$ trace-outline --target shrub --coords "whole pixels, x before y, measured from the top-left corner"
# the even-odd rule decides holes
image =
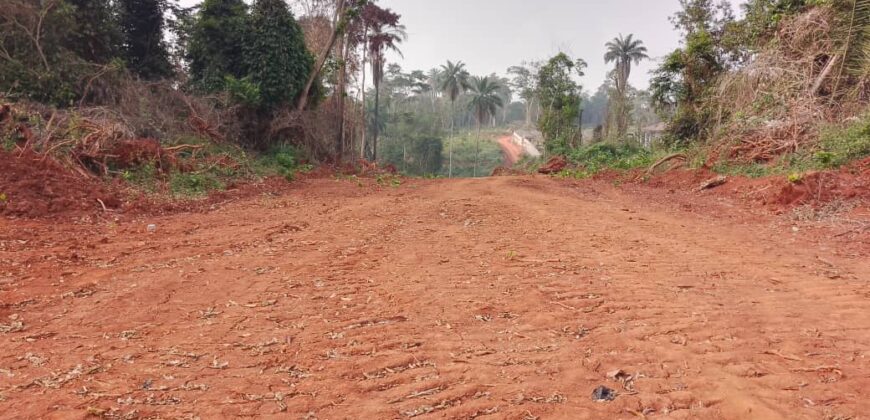
[[[861,119],[845,126],[828,128],[822,131],[820,142],[820,150],[813,156],[815,163],[825,168],[832,168],[841,166],[851,161],[870,155],[870,114]]]
[[[653,155],[651,151],[636,145],[630,144],[619,144],[600,143],[581,148],[571,153],[568,158],[573,162],[585,166],[588,171],[594,172],[605,168],[626,169],[630,169],[650,165],[653,159]]]
[[[173,194],[183,196],[201,196],[205,195],[210,191],[224,188],[223,184],[213,175],[205,173],[174,173],[170,178],[170,188]]]

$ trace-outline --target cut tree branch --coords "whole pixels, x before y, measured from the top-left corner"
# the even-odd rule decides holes
[[[306,85],[301,93],[297,103],[296,111],[303,111],[307,105],[310,91],[315,81],[319,75],[335,44],[339,36],[344,30],[346,25],[345,14],[346,0],[337,0],[334,22],[334,29],[325,48],[321,53],[315,66],[307,81]]]

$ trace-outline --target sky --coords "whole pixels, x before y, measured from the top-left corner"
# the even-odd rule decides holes
[[[650,70],[656,68],[656,61],[679,46],[680,36],[668,19],[679,9],[679,0],[379,0],[378,4],[392,9],[401,15],[409,37],[401,47],[404,58],[393,56],[406,71],[419,69],[428,70],[449,60],[462,60],[472,74],[484,75],[492,73],[505,74],[508,67],[526,60],[543,60],[563,51],[574,58],[582,58],[590,64],[581,82],[586,90],[593,92],[602,84],[611,65],[606,65],[603,58],[606,42],[621,34],[632,34],[644,41],[653,60],[642,63],[632,71],[630,82],[633,86],[644,89],[648,87]],[[737,7],[741,0],[729,0]]]

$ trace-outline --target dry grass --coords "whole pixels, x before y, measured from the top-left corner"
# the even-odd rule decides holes
[[[714,103],[718,103],[717,140],[740,139],[725,145],[722,157],[747,163],[772,161],[780,156],[798,152],[811,152],[817,145],[821,126],[859,115],[866,107],[870,74],[858,77],[836,72],[843,57],[833,34],[834,13],[830,8],[818,7],[784,22],[775,38],[744,67],[728,73],[719,82]]]

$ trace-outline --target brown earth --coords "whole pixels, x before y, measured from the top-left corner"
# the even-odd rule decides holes
[[[30,152],[18,153],[9,153],[0,151],[0,194],[3,198],[0,202],[0,216],[29,217],[44,217],[61,213],[68,214],[91,212],[102,207],[100,200],[109,209],[118,208],[121,204],[109,187],[102,182],[83,173],[79,174],[69,170],[50,158]]]
[[[503,166],[509,167],[514,165],[520,160],[524,153],[523,148],[512,141],[512,135],[506,135],[498,138],[497,141],[502,150],[504,164]]]
[[[147,195],[118,180],[106,182],[74,164],[64,165],[50,157],[28,151],[11,153],[0,151],[0,216],[27,219],[56,219],[65,220],[112,219],[119,214],[134,215],[208,211],[221,204],[262,194],[278,194],[294,187],[281,178],[276,177],[230,185],[226,190],[215,192],[205,199],[183,200],[174,199],[170,196],[165,181],[154,186],[164,194]],[[212,164],[230,167],[239,165],[226,156],[211,159]],[[132,159],[138,159],[138,154],[123,155]],[[148,146],[129,150],[148,150]]]
[[[0,219],[0,418],[158,417],[163,418],[504,418],[627,419],[651,417],[722,419],[783,419],[860,418],[870,411],[868,350],[870,346],[870,235],[820,223],[802,222],[746,209],[729,199],[686,188],[671,192],[639,185],[614,188],[611,181],[561,182],[541,177],[503,177],[472,180],[406,181],[398,188],[380,187],[370,180],[309,179],[286,192],[240,199],[204,213],[146,217],[123,214],[93,224]],[[612,402],[592,402],[591,393],[601,384],[619,392]]]
[[[756,178],[750,178],[743,176],[729,176],[725,184],[714,189],[710,194],[720,197],[725,197],[754,206],[760,205],[778,212],[783,212],[799,206],[809,205],[816,206],[840,200],[863,202],[870,202],[870,158],[865,158],[836,170],[818,171],[797,174],[797,178],[791,180],[786,176],[776,176]],[[609,170],[596,175],[595,179],[615,182],[626,182],[660,189],[679,190],[696,190],[707,181],[717,177],[716,173],[707,169],[675,169],[654,174],[651,178],[646,170],[623,171]]]

